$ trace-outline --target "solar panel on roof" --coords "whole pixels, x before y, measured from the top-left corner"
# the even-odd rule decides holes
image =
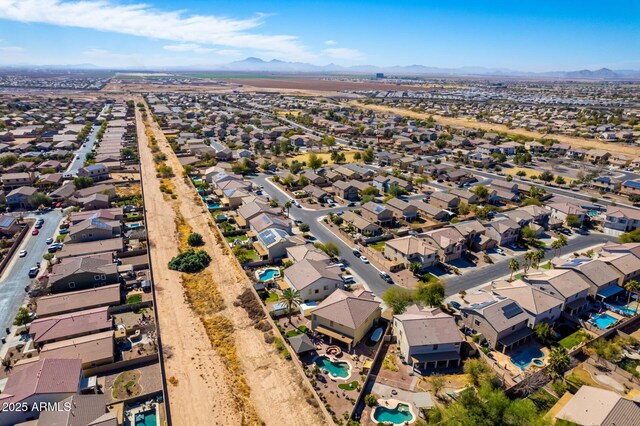
[[[523,312],[521,308],[515,303],[511,303],[503,308],[503,312],[506,318],[510,319]]]
[[[574,258],[576,259],[571,259],[567,262],[562,265],[564,267],[577,267],[581,265],[590,261],[592,259],[584,258]]]
[[[13,223],[15,219],[11,217],[5,216],[1,218],[0,219],[0,227],[4,228],[8,227]]]

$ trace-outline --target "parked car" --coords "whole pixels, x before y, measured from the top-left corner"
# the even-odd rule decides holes
[[[32,267],[31,269],[30,267],[28,274],[29,278],[35,278],[37,275],[39,271],[39,268],[37,267]]]
[[[21,258],[26,256],[27,254],[27,250],[21,250],[19,253],[19,257],[21,257]]]
[[[353,252],[354,256],[359,257],[361,256],[361,254],[358,248],[357,247],[352,249],[352,254]]]
[[[48,245],[53,243],[53,238],[47,238],[47,240],[45,241]]]
[[[501,255],[505,255],[504,249],[503,251],[501,248],[497,248],[496,250],[496,254],[497,253]]]
[[[382,272],[379,274],[381,278],[385,281],[390,284],[393,284],[394,282],[390,275],[385,272]]]
[[[39,230],[38,229],[34,229],[32,232],[32,235],[37,236],[39,234]]]
[[[368,258],[365,256],[360,256],[360,259],[363,263],[368,264],[369,262]]]
[[[69,233],[69,229],[67,228],[62,228],[59,230],[59,234],[62,235],[67,234]]]

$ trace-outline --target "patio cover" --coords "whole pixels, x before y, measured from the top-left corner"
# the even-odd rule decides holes
[[[299,354],[316,349],[315,346],[310,339],[307,334],[302,334],[289,338],[289,342],[296,354]]]
[[[416,354],[411,357],[414,362],[420,362],[418,363],[427,362],[454,360],[459,359],[460,357],[459,353],[455,351],[448,351],[446,352],[438,352],[430,354]]]
[[[336,332],[322,326],[317,326],[314,331],[321,333],[329,337],[334,338],[349,345],[351,345],[353,341],[353,339],[349,337]]]
[[[252,246],[261,257],[268,256],[269,253],[260,242],[253,242]]]
[[[526,327],[508,335],[503,338],[498,340],[498,342],[507,347],[523,339],[528,337],[533,334],[533,330],[527,327]]]
[[[625,290],[621,287],[617,285],[613,285],[597,292],[597,296],[599,296],[605,299],[621,292]]]

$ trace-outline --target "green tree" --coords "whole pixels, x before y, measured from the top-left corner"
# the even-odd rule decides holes
[[[89,177],[75,177],[73,181],[75,188],[79,190],[85,188],[92,186],[94,183],[93,179]]]
[[[309,232],[310,228],[310,225],[306,224],[307,223],[303,223],[298,226],[298,227],[301,232],[305,233]]]
[[[440,305],[444,299],[445,295],[445,288],[442,282],[439,280],[426,283],[422,282],[418,283],[416,299],[428,306],[432,307]]]
[[[190,246],[194,247],[196,246],[200,246],[204,244],[204,241],[202,235],[194,232],[189,235],[187,241],[189,245]]]
[[[548,365],[548,371],[550,375],[553,379],[557,379],[562,378],[562,374],[569,369],[570,365],[570,360],[569,355],[565,347],[560,345],[553,348],[549,354]]]
[[[199,250],[189,249],[179,254],[170,260],[168,265],[169,269],[181,272],[195,273],[200,271],[208,266],[212,258],[203,250]]]
[[[551,338],[554,334],[554,332],[551,326],[546,322],[541,322],[534,327],[534,331],[537,337],[544,341],[546,341]]]
[[[29,206],[33,209],[39,208],[41,205],[45,206],[49,206],[51,203],[51,198],[47,195],[41,192],[37,192],[33,194],[33,195],[29,197],[28,202]]]
[[[318,154],[312,152],[309,156],[307,163],[311,168],[314,172],[319,169],[322,165],[322,158],[318,157]]]
[[[286,209],[287,215],[288,218],[289,216],[290,209],[292,206],[292,202],[289,200],[287,200],[284,205],[284,209]]]
[[[393,286],[388,288],[386,292],[383,294],[382,298],[386,305],[393,309],[394,314],[400,314],[404,312],[406,308],[414,302],[415,296],[414,291],[397,286]]]
[[[13,324],[16,326],[21,326],[27,324],[31,322],[31,317],[28,309],[24,307],[20,307],[15,317]]]
[[[580,226],[580,221],[577,215],[569,214],[566,218],[566,222],[569,227],[576,228]]]
[[[0,165],[5,168],[10,167],[17,163],[18,159],[16,155],[12,154],[8,154],[1,157],[0,158]]]
[[[478,386],[483,379],[492,374],[492,370],[483,360],[479,359],[470,358],[465,361],[463,368],[464,373],[468,375],[470,382],[477,386]]]
[[[472,192],[476,195],[482,200],[486,200],[487,196],[488,198],[489,191],[487,187],[483,185],[476,185],[472,190]]]
[[[369,394],[365,396],[364,400],[366,405],[370,407],[373,407],[377,405],[378,403],[377,397],[376,396],[372,394]]]
[[[298,307],[302,303],[302,299],[298,291],[288,288],[283,291],[281,296],[278,298],[285,303],[287,307],[288,321],[291,322],[291,311],[293,307]]]
[[[362,154],[358,151],[354,153],[353,158],[356,161],[360,161],[362,158]]]
[[[554,175],[551,172],[547,171],[543,171],[539,176],[540,180],[544,181],[545,182],[550,182],[554,179]]]
[[[551,248],[555,250],[556,250],[556,257],[560,256],[562,248],[568,245],[567,239],[564,235],[560,235],[557,240],[553,241],[551,244]]]
[[[625,233],[622,234],[619,239],[621,243],[625,243],[640,242],[640,228],[635,230]]]
[[[566,182],[565,178],[559,175],[558,175],[555,180],[555,183],[559,185],[564,185]]]
[[[624,288],[627,290],[628,294],[628,300],[627,304],[631,303],[630,302],[632,293],[636,293],[636,302],[637,300],[636,309],[636,313],[638,310],[638,304],[640,304],[640,282],[639,282],[635,280],[629,280],[628,282],[624,284]]]
[[[367,163],[371,162],[372,161],[374,157],[374,153],[372,148],[367,148],[363,153],[363,161]]]
[[[520,269],[520,264],[517,258],[512,258],[510,261],[508,266],[511,272],[510,278],[509,281],[513,281],[513,274]]]

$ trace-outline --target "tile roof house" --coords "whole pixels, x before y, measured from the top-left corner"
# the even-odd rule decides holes
[[[287,258],[295,263],[303,260],[304,259],[322,261],[330,261],[329,257],[322,251],[316,248],[309,244],[300,244],[293,246],[286,248]]]
[[[443,209],[451,211],[456,211],[458,207],[461,199],[457,196],[446,192],[435,191],[431,196],[429,203],[430,204]]]
[[[393,334],[396,338],[402,359],[414,368],[423,369],[456,367],[460,365],[461,359],[460,351],[463,343],[463,339],[453,317],[444,313],[438,308],[430,308],[414,305],[409,306],[402,314],[393,316]]]
[[[522,278],[522,281],[562,301],[563,303],[563,311],[570,315],[578,315],[584,311],[588,306],[588,302],[587,298],[589,293],[590,282],[575,271],[570,269],[550,269],[530,272]]]
[[[394,197],[386,201],[386,206],[392,211],[395,218],[399,220],[403,220],[410,223],[418,219],[418,207],[413,204],[398,198]]]
[[[507,245],[515,242],[520,232],[520,226],[512,220],[507,218],[497,218],[486,224],[487,235],[497,241],[499,245]]]
[[[297,244],[296,239],[298,238],[293,238],[285,231],[275,227],[273,228],[269,228],[261,232],[256,235],[257,241],[256,243],[261,245],[264,250],[258,250],[259,253],[266,252],[268,260],[279,260],[286,256],[286,248],[293,246]]]
[[[82,362],[82,369],[86,369],[114,362],[114,332],[110,330],[102,332],[69,339],[45,344],[40,351],[39,356],[40,359],[80,359]],[[23,362],[19,362],[15,365],[19,365]]]
[[[382,233],[382,227],[370,222],[362,216],[356,214],[351,211],[347,211],[343,216],[344,221],[349,223],[355,227],[358,231],[360,233],[366,236],[376,236]]]
[[[78,177],[87,177],[91,178],[95,182],[105,180],[109,178],[109,171],[107,167],[103,164],[91,164],[93,165],[86,166],[78,169]]]
[[[87,218],[86,220],[70,226],[68,236],[66,240],[67,243],[79,243],[103,240],[110,239],[120,235],[121,231],[121,222],[118,220],[107,220],[96,218]]]
[[[33,187],[29,186],[22,186],[14,189],[6,195],[6,200],[7,206],[11,209],[25,209],[30,207],[29,201],[30,197],[36,193],[37,189]]]
[[[322,300],[338,288],[342,288],[344,284],[341,276],[342,272],[339,266],[335,264],[331,264],[329,260],[313,260],[306,258],[289,267],[284,270],[284,281],[292,288],[298,291],[303,301],[315,301]]]
[[[567,259],[555,258],[551,260],[555,269],[571,269],[577,272],[590,283],[589,295],[594,298],[599,297],[603,299],[624,291],[618,284],[620,277],[619,273],[613,267],[598,259],[582,258]]]
[[[36,313],[38,318],[42,318],[72,312],[99,307],[119,305],[121,301],[120,284],[112,285],[94,288],[92,289],[40,297],[38,301]]]
[[[358,344],[377,323],[381,315],[380,303],[375,301],[372,293],[361,290],[351,293],[338,288],[319,305],[312,313],[311,330],[323,334],[329,337],[331,341],[335,339],[345,344],[349,349]]]
[[[605,220],[603,225],[603,229],[606,234],[615,236],[619,236],[623,233],[632,231],[640,228],[640,211],[633,208],[614,206],[608,206],[605,215]]]
[[[420,271],[430,267],[438,263],[438,248],[425,239],[411,235],[406,237],[395,238],[387,241],[384,248],[384,253],[385,257],[393,261],[402,263],[407,270],[412,263],[420,263]]]
[[[61,402],[63,407],[70,407],[70,409],[43,411],[38,419],[38,425],[41,426],[47,425],[52,426],[119,426],[118,415],[118,410],[108,411],[107,409],[108,399],[106,394],[98,394],[96,395],[88,394],[86,395],[72,395]]]
[[[280,229],[288,233],[288,234],[292,234],[292,221],[284,216],[267,213],[261,213],[249,220],[249,225],[250,229],[256,233],[259,233],[267,229],[271,228],[275,228]]]
[[[637,424],[640,417],[640,403],[625,398],[614,391],[583,385],[559,411],[556,415],[555,419],[582,426],[612,426],[633,425]]]
[[[557,202],[553,203],[545,204],[545,208],[551,211],[551,217],[555,218],[562,221],[566,221],[568,216],[572,215],[577,217],[581,226],[586,218],[587,214],[586,210],[580,206],[572,203],[566,202]]]
[[[426,232],[425,234],[428,244],[430,239],[435,243],[435,247],[437,250],[440,261],[446,263],[457,259],[461,257],[466,241],[465,237],[454,227],[446,227]]]
[[[113,321],[108,312],[107,306],[76,312],[36,319],[29,325],[29,332],[35,344],[40,345],[52,342],[109,330],[113,327]]]
[[[392,224],[394,220],[393,212],[383,204],[372,202],[374,201],[370,201],[362,205],[361,212],[362,216],[370,222],[374,223],[381,226],[388,226]]]
[[[336,195],[344,200],[351,201],[355,201],[359,199],[358,188],[354,185],[349,182],[340,180],[333,183],[333,187],[335,190]]]
[[[120,278],[118,271],[118,265],[113,262],[113,256],[109,253],[104,253],[91,256],[79,257],[74,257],[63,259],[60,263],[53,265],[52,271],[49,275],[48,286],[53,294],[71,291],[83,290],[96,287],[118,283]]]
[[[541,322],[546,322],[551,325],[560,318],[563,306],[563,301],[543,291],[535,286],[529,286],[526,282],[519,280],[514,281],[510,283],[502,280],[493,283],[488,286],[488,290],[498,295],[515,301],[520,307],[524,309],[529,318],[528,325],[531,329]]]
[[[11,374],[8,378],[0,397],[0,405],[25,403],[29,407],[44,402],[60,402],[69,397],[78,393],[82,376],[81,360],[77,359],[41,359]],[[37,416],[38,413],[29,410],[25,411],[13,410],[0,410],[0,424],[7,425],[20,423]]]
[[[499,296],[486,291],[482,290],[465,296],[465,302],[460,309],[463,323],[467,329],[482,335],[489,342],[490,347],[503,352],[503,353],[524,343],[531,339],[533,335],[533,330],[527,326],[529,318],[526,312],[513,300]]]

